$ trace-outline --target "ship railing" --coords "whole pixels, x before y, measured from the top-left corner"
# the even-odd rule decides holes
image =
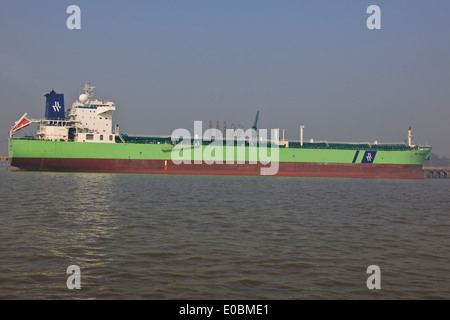
[[[67,125],[76,124],[78,124],[82,122],[78,120],[63,119],[65,120],[47,119],[30,119],[28,120],[32,123],[36,123],[43,124],[52,125],[56,123]]]
[[[14,136],[10,139],[14,140],[39,140],[36,136],[26,135],[24,136],[18,137],[14,137]]]
[[[314,141],[304,141],[304,143],[315,143],[334,144],[340,144],[359,145],[389,145],[402,146],[406,144],[403,142],[377,142],[379,141],[373,142],[358,142],[352,141],[354,142],[338,141],[337,141],[317,140],[312,140]],[[290,140],[293,142],[301,142],[298,140]]]
[[[313,141],[303,142],[303,146],[299,141],[293,141],[289,142],[289,148],[317,149],[323,148],[325,149],[348,150],[360,150],[364,149],[371,150],[386,150],[395,151],[412,150],[416,150],[419,148],[416,146],[409,146],[403,143],[381,143],[359,142],[335,142],[323,141]]]
[[[159,135],[139,134],[122,134],[120,135],[127,136],[133,138],[140,138],[138,137],[147,138],[170,138],[173,136],[169,135]]]

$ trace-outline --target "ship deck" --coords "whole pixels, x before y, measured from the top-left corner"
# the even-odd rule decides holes
[[[301,145],[300,141],[289,141],[287,146],[283,144],[277,146],[280,148],[313,149],[323,149],[346,150],[390,151],[403,151],[424,148],[417,146],[411,147],[405,144],[399,143],[372,143],[355,143],[333,142],[322,141],[312,142],[305,142]],[[158,144],[172,143],[170,136],[130,136],[122,133],[122,137],[126,143],[153,144]],[[233,141],[235,146],[242,145],[244,142],[246,146],[250,145],[248,141],[237,139]],[[202,145],[209,145],[212,141],[203,140]],[[192,139],[186,144],[194,145],[196,140]],[[271,145],[269,141],[268,143],[264,143],[264,146],[270,147]],[[223,145],[227,145],[228,140],[224,139]]]
[[[278,148],[310,149],[348,150],[386,151],[399,151],[416,150],[431,149],[431,147],[423,146],[410,146],[400,143],[369,143],[365,142],[361,143],[317,141],[315,142],[305,142],[301,145],[300,141],[286,141],[286,144],[278,144]],[[137,144],[173,144],[170,136],[140,136],[121,134],[124,143]],[[270,140],[268,141],[251,144],[248,140],[240,139],[234,139],[234,146],[257,146],[261,145],[265,147],[271,147]],[[38,140],[36,137],[30,136],[19,137],[12,138],[14,139]],[[199,142],[192,138],[191,141],[183,141],[184,144],[194,145]],[[204,145],[208,145],[215,141],[201,140],[200,142]],[[231,145],[230,140],[223,139],[223,145]],[[122,142],[118,138],[116,142]]]

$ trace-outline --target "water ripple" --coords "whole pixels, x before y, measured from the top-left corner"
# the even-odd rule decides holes
[[[449,181],[422,180],[418,181],[388,180],[239,177],[38,173],[2,171],[0,175],[0,258],[0,298],[5,299],[338,299],[450,299],[450,253],[447,246],[450,241],[450,210]],[[69,265],[80,265],[83,288],[76,292],[66,289],[66,270]],[[374,264],[380,266],[382,290],[367,290],[367,267]],[[48,192],[48,185],[59,192]]]

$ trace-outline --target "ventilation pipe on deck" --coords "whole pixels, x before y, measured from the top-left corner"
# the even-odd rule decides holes
[[[305,126],[304,125],[300,125],[300,145],[303,146],[303,130]]]
[[[411,132],[411,127],[409,127],[408,134],[408,146],[410,147],[414,146],[413,143],[414,134],[413,136]]]

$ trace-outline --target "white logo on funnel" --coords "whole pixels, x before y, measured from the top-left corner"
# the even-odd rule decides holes
[[[61,108],[60,103],[59,105],[59,101],[55,101],[55,104],[52,106],[55,112],[59,112]]]

